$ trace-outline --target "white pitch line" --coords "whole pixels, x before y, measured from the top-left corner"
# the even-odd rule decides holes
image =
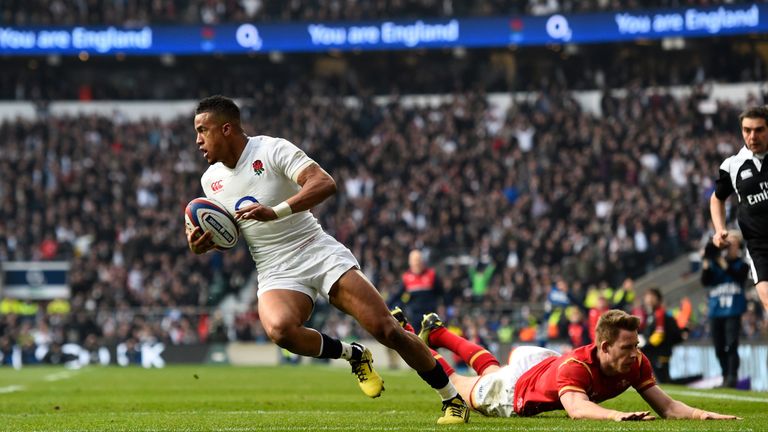
[[[43,381],[44,380],[48,382],[53,382],[62,380],[70,378],[76,374],[76,372],[70,371],[63,371],[50,374],[43,377]],[[24,390],[26,386],[20,385],[9,385],[11,386],[0,387],[0,394],[7,394],[16,392]]]
[[[741,401],[752,402],[768,403],[768,398],[762,398],[746,396],[718,393],[713,393],[679,390],[666,390],[667,393],[685,396],[699,397],[716,399]]]
[[[359,430],[354,426],[265,426],[261,425],[257,427],[223,427],[208,429],[213,432],[260,432],[269,431],[273,432],[288,431],[304,431],[308,432],[323,431],[354,431]],[[517,431],[566,432],[572,429],[565,427],[533,426],[517,427],[508,425],[500,426],[490,426],[486,425],[478,426],[473,426],[465,425],[460,427],[462,431],[497,431],[504,432]],[[366,431],[412,431],[414,427],[398,426],[366,426]],[[635,428],[627,428],[619,426],[608,425],[599,429],[591,429],[597,431],[604,430],[610,432],[639,430]],[[55,429],[50,432],[81,432],[83,429]],[[169,429],[141,429],[145,432],[165,432]],[[114,429],[128,432],[136,429]],[[434,427],[428,427],[424,430],[434,430]],[[44,429],[37,432],[45,432],[49,430]],[[194,428],[190,430],[200,430]]]
[[[21,385],[9,385],[11,386],[0,387],[0,394],[6,394],[15,392],[23,390],[25,387]]]
[[[253,410],[231,411],[201,410],[184,410],[182,411],[114,411],[91,413],[81,413],[81,415],[133,415],[138,416],[191,415],[230,415],[234,416],[251,415],[310,415],[315,416],[326,415],[330,416],[337,415],[362,414],[374,414],[378,415],[395,414],[399,411],[373,411],[346,410],[324,411],[322,412],[305,410],[301,411],[297,410]],[[9,417],[28,416],[28,413],[6,413],[0,412],[0,417]]]
[[[212,431],[219,432],[239,432],[262,431],[306,431],[310,432],[319,431],[348,431],[357,430],[352,426],[259,426],[258,428],[236,427],[213,428]],[[529,426],[513,428],[509,425],[499,426],[490,426],[486,425],[478,426],[471,426],[465,425],[460,427],[462,431],[497,431],[508,432],[513,430],[550,432],[557,431],[567,431],[572,430],[566,427]],[[410,431],[414,428],[403,426],[365,426],[367,431]],[[613,426],[608,426],[602,429],[593,429],[596,430],[604,430],[613,432],[617,431],[631,430]]]
[[[75,375],[75,372],[69,371],[61,371],[63,372],[58,372],[47,375],[43,378],[45,381],[49,382],[53,382],[63,380],[70,378]]]

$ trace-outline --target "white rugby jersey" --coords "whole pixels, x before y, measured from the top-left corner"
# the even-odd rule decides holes
[[[303,151],[285,139],[266,136],[249,137],[245,148],[235,168],[231,169],[219,162],[209,167],[201,178],[202,187],[207,197],[220,201],[234,218],[235,211],[256,202],[272,207],[278,204],[297,193],[301,188],[296,182],[300,170],[314,162]],[[324,232],[316,219],[309,211],[302,211],[273,221],[263,222],[252,220],[239,220],[238,224],[259,272],[264,273],[271,267],[287,260],[304,244]]]

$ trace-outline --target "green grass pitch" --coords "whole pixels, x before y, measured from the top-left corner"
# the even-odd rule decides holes
[[[387,388],[380,399],[368,399],[358,389],[353,375],[345,369],[312,365],[269,367],[179,366],[148,370],[138,368],[94,367],[71,371],[62,368],[32,367],[17,371],[6,368],[0,369],[0,430],[69,431],[425,431],[444,429],[478,431],[768,431],[768,393],[729,391],[695,391],[675,386],[663,387],[674,397],[700,408],[739,415],[745,419],[739,421],[716,421],[659,420],[651,422],[616,423],[607,421],[574,421],[566,418],[564,411],[551,412],[531,418],[496,419],[473,413],[470,425],[442,427],[435,425],[440,405],[437,395],[422,382],[414,372],[381,370]],[[603,405],[624,411],[648,409],[641,398],[631,389],[622,396]]]

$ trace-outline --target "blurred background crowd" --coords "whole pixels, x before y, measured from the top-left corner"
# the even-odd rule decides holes
[[[439,301],[447,318],[474,323],[486,338],[496,341],[503,316],[518,330],[544,318],[520,313],[530,308],[539,313],[557,285],[576,299],[585,299],[590,291],[614,289],[688,251],[699,249],[708,232],[705,205],[720,158],[739,143],[733,131],[739,109],[722,103],[715,116],[703,118],[690,99],[675,100],[640,88],[625,98],[604,97],[605,116],[584,113],[567,93],[554,89],[544,90],[527,102],[516,104],[501,118],[494,118],[481,93],[454,94],[451,102],[433,107],[406,107],[400,102],[340,109],[341,101],[318,101],[294,88],[279,96],[261,94],[244,105],[245,124],[251,134],[267,132],[294,140],[332,174],[340,187],[336,196],[313,211],[325,228],[354,251],[366,273],[389,299],[397,289],[411,247],[423,249],[428,260],[438,265],[442,288]],[[254,266],[244,245],[230,252],[196,256],[188,251],[180,216],[188,198],[200,195],[199,176],[206,164],[197,153],[189,117],[168,123],[153,121],[132,122],[93,115],[2,124],[0,134],[6,139],[2,170],[16,180],[1,189],[0,260],[72,260],[71,284],[73,295],[66,306],[53,302],[12,314],[13,300],[3,299],[3,337],[28,342],[41,338],[81,344],[91,334],[108,342],[152,338],[171,343],[204,342],[212,331],[225,339],[265,340],[253,311],[238,318],[234,332],[215,328],[223,323],[200,313],[229,293],[237,293],[249,279]],[[320,313],[331,333],[353,337],[362,336],[348,318]]]
[[[163,56],[159,58],[126,56],[108,57],[89,57],[84,61],[76,57],[49,56],[40,58],[10,57],[2,59],[7,68],[0,77],[0,98],[10,100],[32,100],[41,103],[51,100],[102,100],[193,99],[212,94],[236,95],[243,97],[282,92],[299,84],[303,85],[302,93],[335,96],[429,94],[448,94],[467,91],[496,92],[522,91],[537,92],[550,89],[553,85],[569,90],[617,89],[699,85],[708,82],[739,82],[762,81],[765,65],[760,48],[748,39],[687,39],[685,50],[665,50],[659,44],[643,45],[613,44],[554,46],[543,48],[434,50],[430,51],[330,53],[322,56],[291,53],[283,53],[259,56]],[[220,79],[223,72],[228,79]]]
[[[256,313],[254,266],[244,244],[228,252],[196,256],[188,251],[181,212],[190,199],[203,194],[198,179],[207,166],[195,146],[191,114],[171,120],[124,118],[120,113],[53,115],[47,109],[49,100],[192,99],[218,92],[240,99],[247,134],[282,136],[301,147],[333,176],[339,187],[337,195],[312,211],[326,230],[350,248],[391,306],[409,307],[409,294],[400,287],[411,249],[421,250],[425,264],[435,268],[439,282],[430,301],[453,329],[489,345],[557,340],[575,345],[588,343],[592,311],[615,306],[643,316],[654,313],[634,289],[634,280],[678,257],[701,250],[710,234],[707,204],[721,161],[741,146],[737,117],[743,107],[711,96],[711,83],[759,80],[765,76],[765,62],[748,41],[715,40],[706,46],[694,41],[691,51],[662,53],[660,47],[603,45],[570,52],[546,47],[523,52],[498,51],[358,54],[280,58],[133,59],[79,61],[47,58],[8,59],[9,70],[0,76],[0,98],[38,103],[38,119],[13,119],[0,122],[3,155],[0,165],[0,261],[71,261],[71,298],[40,302],[0,298],[0,351],[7,362],[13,345],[20,347],[26,362],[55,361],[35,354],[39,347],[76,343],[83,347],[160,341],[169,344],[267,340]],[[22,25],[96,23],[140,25],[156,15],[173,22],[206,23],[247,20],[357,19],[389,17],[549,13],[710,4],[706,1],[487,1],[467,6],[448,1],[324,2],[63,1],[7,3],[0,22]],[[312,322],[328,334],[347,339],[364,337],[358,325],[320,301]],[[745,338],[763,338],[767,332],[761,309],[750,292],[742,327]],[[705,303],[682,306],[691,339],[708,337]],[[599,90],[599,112],[584,109],[571,90]],[[508,108],[498,109],[487,96],[496,92],[525,91]],[[441,93],[440,103],[411,103],[404,94]],[[229,295],[246,304],[230,317],[218,305]],[[690,88],[687,96],[672,96],[670,84]],[[764,94],[755,93],[746,105],[764,104]],[[178,80],[185,69],[197,72]]]

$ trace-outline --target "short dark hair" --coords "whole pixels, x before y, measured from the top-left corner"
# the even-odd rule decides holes
[[[233,100],[221,95],[213,95],[200,100],[194,114],[208,113],[212,113],[216,116],[231,122],[240,122],[240,109]]]
[[[598,347],[604,341],[610,345],[614,343],[618,337],[620,330],[637,331],[640,325],[640,318],[629,314],[622,310],[613,309],[603,313],[598,320],[595,331],[595,343]]]
[[[768,106],[755,106],[745,109],[739,116],[739,126],[741,127],[744,118],[762,118],[768,126]]]
[[[651,287],[653,288],[649,288],[646,292],[646,294],[650,294],[654,296],[659,302],[663,301],[663,296],[659,288],[655,287]]]

